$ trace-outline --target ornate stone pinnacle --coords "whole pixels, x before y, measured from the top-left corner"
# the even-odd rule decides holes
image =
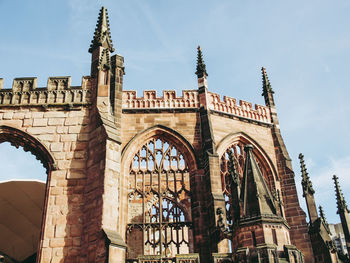
[[[304,157],[302,153],[299,154],[299,155],[301,171],[302,175],[302,180],[303,194],[304,198],[308,192],[309,193],[313,195],[315,192],[313,188],[312,183],[308,175],[308,174],[304,161]]]
[[[201,48],[199,45],[197,48],[197,65],[195,74],[196,74],[198,78],[200,78],[208,76],[207,72],[206,71],[206,66],[204,62],[202,53]]]
[[[91,43],[89,50],[90,53],[99,46],[103,46],[103,47],[108,49],[111,53],[115,51],[114,50],[110,33],[109,23],[107,9],[103,6],[100,11],[97,23],[94,34],[94,37]]]
[[[333,179],[334,181],[336,194],[337,204],[338,212],[337,210],[338,215],[340,212],[349,212],[349,210],[348,208],[345,200],[339,185],[338,180],[339,178],[335,175],[333,175]]]
[[[263,91],[262,95],[265,96],[269,93],[273,94],[275,92],[272,89],[270,82],[267,75],[266,70],[263,66],[261,70],[262,72],[262,79],[263,87]]]
[[[229,170],[230,178],[235,185],[238,186],[239,184],[239,176],[236,170],[236,168],[234,158],[232,151],[231,151],[228,153],[229,157]]]
[[[328,226],[328,223],[325,216],[322,206],[319,206],[319,211],[320,217],[327,226]]]

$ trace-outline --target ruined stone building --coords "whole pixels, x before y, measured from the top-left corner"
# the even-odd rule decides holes
[[[47,181],[37,247],[16,260],[21,262],[33,255],[37,262],[177,262],[181,263],[212,262],[314,262],[318,255],[314,255],[305,213],[300,207],[290,158],[280,132],[273,91],[265,69],[262,68],[262,87],[265,106],[252,104],[214,93],[207,86],[207,73],[201,49],[198,47],[196,75],[198,79],[198,87],[183,91],[181,95],[167,90],[160,95],[152,90],[145,90],[141,96],[123,86],[124,70],[124,58],[119,55],[111,55],[114,51],[106,8],[102,7],[89,51],[91,55],[91,74],[82,78],[81,86],[70,86],[70,77],[50,77],[45,88],[37,87],[37,78],[15,78],[11,89],[4,89],[0,79],[0,143],[5,141],[31,152],[41,161],[47,172]],[[11,249],[11,236],[5,236],[3,231],[0,252],[10,261],[19,255]],[[311,189],[306,181],[304,195],[313,195]],[[317,210],[312,219],[318,220]],[[326,240],[316,237],[319,243]]]

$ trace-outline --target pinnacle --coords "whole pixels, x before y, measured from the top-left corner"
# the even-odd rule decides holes
[[[92,53],[94,49],[95,49],[99,46],[101,46],[108,49],[110,52],[114,52],[114,50],[110,34],[109,22],[108,17],[107,9],[104,7],[102,7],[99,13],[99,15],[94,34],[94,36],[89,49],[89,52]]]
[[[319,207],[319,213],[321,218],[325,221],[326,221],[325,215],[323,209],[321,205]]]
[[[337,204],[338,212],[337,210],[338,215],[340,212],[345,212],[343,211],[349,212],[347,205],[340,187],[338,181],[339,178],[335,175],[333,175],[333,179],[334,181],[336,194]]]
[[[206,71],[206,66],[204,62],[203,57],[202,51],[200,46],[198,46],[197,49],[197,65],[195,74],[196,74],[198,78],[200,78],[208,76],[208,75]]]
[[[299,155],[301,171],[302,175],[302,182],[303,192],[303,196],[305,196],[307,192],[314,194],[315,192],[313,188],[312,183],[308,175],[308,174],[304,161],[304,156],[301,152]]]
[[[319,212],[321,220],[324,222],[325,226],[329,232],[329,225],[325,216],[322,206],[319,206]]]
[[[262,95],[264,96],[268,94],[266,93],[272,93],[273,95],[274,91],[272,89],[270,82],[267,75],[266,68],[264,67],[261,68],[262,74],[263,89],[263,93]]]

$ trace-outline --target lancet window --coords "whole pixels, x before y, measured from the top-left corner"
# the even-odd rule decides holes
[[[127,233],[128,259],[134,259],[144,255],[158,255],[163,258],[173,258],[177,254],[185,254],[193,252],[190,188],[189,167],[184,154],[175,143],[160,136],[149,139],[136,153],[130,165],[129,174],[128,223]]]
[[[232,204],[231,187],[230,171],[229,156],[230,152],[232,153],[235,164],[236,173],[239,175],[239,180],[241,184],[244,170],[245,156],[244,146],[248,143],[244,143],[241,141],[237,141],[230,145],[221,157],[221,162],[220,160],[221,168],[221,176],[223,193],[225,198],[227,223],[232,224],[234,220],[232,217],[234,207],[238,207]],[[274,180],[271,171],[262,164],[262,160],[255,154],[255,158],[260,169],[263,175],[270,190],[274,193]]]

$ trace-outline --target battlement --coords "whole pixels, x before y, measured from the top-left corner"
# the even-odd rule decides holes
[[[181,97],[177,97],[176,91],[165,90],[162,97],[157,97],[157,92],[153,90],[143,91],[143,97],[137,97],[136,91],[123,91],[123,109],[139,110],[140,109],[185,109],[198,108],[200,107],[199,100],[199,95],[197,90],[184,90]],[[216,111],[249,119],[256,120],[260,122],[270,123],[271,121],[268,107],[256,104],[254,109],[251,103],[241,100],[239,101],[239,105],[237,105],[236,99],[225,96],[223,97],[223,101],[220,100],[220,95],[212,92],[208,92],[207,102],[210,109]]]
[[[48,77],[47,87],[41,88],[37,87],[37,77],[25,78],[15,78],[13,81],[12,89],[3,89],[3,79],[0,79],[0,106],[19,106],[32,105],[43,106],[74,105],[78,106],[90,104],[91,100],[91,78],[88,76],[82,77],[82,86],[71,86],[71,79],[68,75],[63,77]],[[158,98],[156,90],[147,90],[143,92],[143,97],[137,97],[136,91],[123,91],[122,98],[122,108],[129,110],[154,109],[160,110],[164,109],[198,109],[200,106],[198,90],[182,90],[182,96],[178,97],[175,90],[164,90],[162,96]],[[221,102],[220,95],[212,92],[207,92],[207,104],[210,110],[267,123],[271,123],[271,120],[268,107],[260,105],[253,106],[250,102],[240,100],[238,106],[236,99],[225,96]]]
[[[11,106],[36,105],[40,106],[49,105],[82,105],[90,103],[91,91],[91,82],[90,77],[87,76],[82,78],[82,86],[71,86],[71,77],[67,76],[62,77],[48,77],[47,87],[41,88],[37,87],[37,77],[19,78],[15,78],[13,81],[12,89],[3,89],[3,79],[0,79],[0,105],[7,106]]]
[[[240,100],[238,106],[236,100],[236,99],[226,96],[223,97],[223,101],[220,100],[220,95],[212,92],[208,92],[208,99],[209,109],[213,110],[241,117],[256,120],[262,122],[270,123],[271,121],[268,107],[256,104],[254,110],[252,103],[246,101]]]
[[[182,90],[182,97],[176,97],[176,91],[172,90],[167,90],[163,91],[163,97],[157,97],[157,93],[155,90],[143,91],[143,97],[137,97],[136,91],[123,91],[123,109],[154,109],[177,108],[199,108],[198,90]]]

